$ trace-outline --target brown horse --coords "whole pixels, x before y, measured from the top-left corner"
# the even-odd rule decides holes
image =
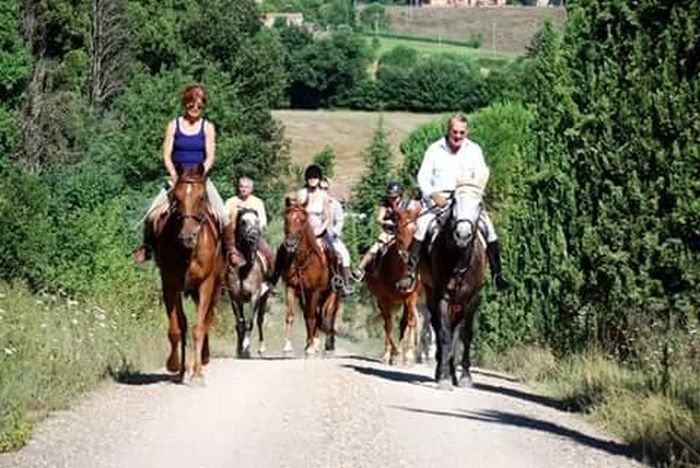
[[[286,299],[286,340],[283,352],[287,354],[292,353],[291,334],[294,318],[294,305],[299,301],[304,314],[307,332],[305,351],[306,356],[313,356],[316,351],[316,333],[318,328],[326,334],[325,350],[332,353],[335,349],[335,319],[339,304],[339,294],[333,290],[331,282],[331,273],[323,250],[317,242],[306,211],[303,206],[288,201],[284,216],[284,248],[286,252],[286,259],[282,274],[286,287],[285,295]]]
[[[407,273],[409,256],[408,250],[416,229],[416,218],[421,209],[420,205],[413,209],[400,207],[396,209],[397,222],[395,239],[386,247],[383,254],[372,265],[368,265],[365,276],[368,288],[375,298],[384,320],[385,342],[383,361],[387,364],[394,364],[394,357],[399,353],[392,338],[393,330],[394,314],[399,307],[404,307],[400,325],[400,339],[402,362],[409,365],[415,362],[415,357],[417,336],[418,310],[417,306],[421,290],[421,284],[418,280],[411,290],[402,290],[397,288],[396,283]]]
[[[250,336],[255,322],[258,328],[259,342],[258,352],[261,356],[265,351],[263,332],[264,318],[267,306],[269,291],[264,291],[262,287],[265,277],[265,267],[262,260],[258,254],[258,245],[262,236],[257,211],[243,208],[238,211],[236,222],[236,246],[246,260],[246,265],[236,269],[228,269],[226,276],[226,283],[236,323],[237,339],[237,357],[242,358],[250,358]],[[250,314],[246,318],[245,309],[245,303],[249,303]]]
[[[452,198],[449,210],[446,213],[439,232],[428,250],[424,249],[420,264],[421,281],[425,289],[427,303],[433,327],[437,336],[437,348],[435,377],[440,389],[451,389],[453,384],[463,387],[471,386],[472,382],[470,371],[470,347],[473,334],[473,324],[478,303],[479,293],[484,283],[484,276],[486,257],[485,242],[480,232],[478,221],[481,208],[481,199],[473,196],[467,187],[458,187]],[[458,380],[454,358],[455,347],[457,338],[461,338],[463,346],[462,365],[463,372]]]
[[[178,373],[178,382],[184,380],[187,321],[183,307],[183,295],[192,297],[196,305],[196,316],[193,334],[195,352],[192,368],[192,379],[203,379],[202,368],[209,360],[208,332],[213,316],[214,307],[219,296],[225,265],[225,261],[219,239],[216,221],[207,201],[206,190],[206,177],[203,166],[199,164],[196,168],[178,169],[178,178],[169,195],[171,211],[155,246],[155,261],[160,271],[164,301],[169,321],[168,333],[171,349],[166,365],[168,371]]]

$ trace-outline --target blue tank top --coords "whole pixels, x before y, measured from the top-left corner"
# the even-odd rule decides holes
[[[176,128],[174,138],[172,159],[174,164],[178,165],[184,168],[194,167],[205,162],[206,157],[205,148],[205,121],[202,119],[200,131],[197,134],[191,135],[184,134],[180,129],[179,122],[179,118],[176,118]]]

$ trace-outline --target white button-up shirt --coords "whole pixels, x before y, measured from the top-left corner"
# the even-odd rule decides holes
[[[425,200],[429,202],[431,193],[438,191],[454,191],[459,183],[469,185],[481,198],[489,177],[489,169],[486,164],[480,146],[474,142],[465,138],[457,153],[453,153],[444,137],[434,143],[427,149],[417,176],[420,189]]]

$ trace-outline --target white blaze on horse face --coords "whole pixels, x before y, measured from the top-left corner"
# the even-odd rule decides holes
[[[251,227],[252,228],[257,228],[259,224],[259,219],[256,212],[252,211],[244,212],[241,216],[241,221],[246,225]]]
[[[192,185],[188,185],[186,191],[186,193],[188,196],[191,195],[192,187]]]
[[[455,238],[461,243],[468,241],[478,220],[481,198],[480,194],[466,185],[458,187],[454,194],[455,202],[453,210],[453,218],[456,223],[455,228]]]

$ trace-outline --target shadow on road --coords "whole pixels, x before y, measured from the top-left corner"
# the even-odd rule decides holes
[[[512,377],[499,373],[494,372],[481,369],[473,368],[473,366],[470,370],[470,374],[482,375],[484,376],[515,383],[520,383],[523,382],[519,379]]]
[[[453,412],[431,410],[399,406],[392,406],[392,408],[417,413],[435,416],[443,416],[519,427],[542,432],[546,432],[561,437],[570,439],[575,442],[611,454],[635,459],[639,459],[632,447],[624,444],[591,436],[555,423],[534,418],[514,413],[495,410],[473,411],[460,410]]]
[[[559,410],[565,411],[566,407],[564,403],[558,400],[544,396],[535,394],[512,388],[476,382],[473,385],[473,389],[498,394],[515,398],[538,404]]]
[[[424,375],[405,372],[395,371],[362,366],[349,364],[346,364],[341,367],[350,369],[362,374],[377,377],[396,382],[405,383],[417,383],[432,382],[433,379]]]
[[[149,373],[127,372],[118,372],[112,374],[113,379],[118,383],[126,385],[150,385],[165,382],[175,382],[176,375],[161,373]]]

